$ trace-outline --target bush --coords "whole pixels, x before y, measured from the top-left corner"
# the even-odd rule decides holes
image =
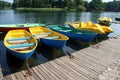
[[[84,6],[80,5],[78,5],[77,8],[78,11],[86,11],[86,8]]]

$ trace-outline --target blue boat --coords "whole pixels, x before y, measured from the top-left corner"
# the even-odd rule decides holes
[[[62,49],[66,43],[69,38],[66,36],[57,32],[56,32],[44,27],[31,27],[33,28],[29,28],[29,30],[34,37],[35,35],[35,38],[40,39],[40,41],[46,45],[57,48]]]
[[[4,39],[4,44],[7,49],[9,52],[10,53],[14,56],[20,59],[21,60],[25,60],[29,59],[29,58],[34,52],[38,44],[36,39],[27,31],[25,30],[19,29],[17,30],[10,30],[6,35]]]
[[[67,36],[72,39],[80,40],[85,42],[89,42],[93,40],[97,35],[97,33],[91,31],[85,30],[80,30],[72,28],[65,27],[57,25],[51,25],[49,26],[50,28],[51,29],[58,32],[63,34]]]

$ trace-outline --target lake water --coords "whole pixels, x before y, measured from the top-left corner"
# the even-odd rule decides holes
[[[86,21],[91,21],[95,23],[97,23],[99,18],[102,17],[110,17],[113,21],[116,17],[120,17],[120,12],[64,12],[56,11],[58,12],[53,11],[49,12],[35,11],[24,11],[6,10],[0,10],[0,24],[8,24],[29,23],[43,23],[47,25],[53,24],[57,24],[67,26],[66,22],[79,21],[88,22]],[[35,53],[32,57],[29,58],[28,62],[31,68],[32,67],[42,63],[49,61],[62,56],[66,55],[68,50],[72,55],[72,53],[81,49],[87,47],[91,44],[95,44],[96,42],[94,41],[90,43],[83,42],[74,40],[69,40],[64,48],[60,50],[60,49],[53,48],[45,45],[43,44],[37,48],[36,52]],[[0,53],[0,61],[2,59],[1,63],[3,71],[4,76],[5,75],[16,72],[21,70],[26,69],[25,64],[26,63],[22,62],[11,55],[10,56],[9,52],[5,52],[7,53],[5,54]],[[112,23],[110,27],[114,30],[114,32],[109,34],[108,36],[104,36],[100,39],[98,40],[101,41],[107,39],[112,36],[115,36],[120,35],[120,24]],[[5,35],[4,33],[0,33],[0,40],[2,41]],[[0,52],[3,51],[0,49],[1,50]]]

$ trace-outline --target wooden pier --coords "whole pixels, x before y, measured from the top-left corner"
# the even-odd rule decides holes
[[[77,51],[71,55],[75,56],[73,57],[75,58],[69,58],[69,56],[64,56],[60,58],[58,58],[40,65],[30,68],[32,75],[25,76],[26,72],[26,70],[25,70],[18,72],[5,76],[4,77],[5,80],[98,80],[98,77],[104,72],[108,69],[110,69],[114,68],[114,67],[119,60],[120,58],[120,36],[116,38],[112,38],[95,45],[93,45],[87,48]],[[1,73],[1,69],[0,71]],[[0,77],[1,79],[1,75]]]

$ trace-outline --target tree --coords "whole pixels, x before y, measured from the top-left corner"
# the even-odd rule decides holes
[[[104,10],[102,1],[100,0],[92,0],[89,4],[88,10],[89,9],[91,11],[99,11]]]
[[[10,7],[11,9],[11,3],[4,1],[0,1],[0,9],[5,9],[6,7]]]

